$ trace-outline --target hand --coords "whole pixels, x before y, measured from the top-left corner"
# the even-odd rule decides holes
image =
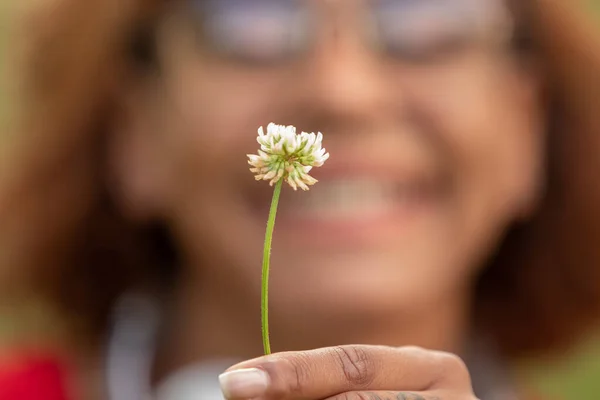
[[[476,400],[467,368],[460,358],[452,354],[413,347],[396,348],[379,346],[350,345],[326,348],[308,351],[279,353],[247,361],[232,367],[219,377],[224,395],[228,399],[281,400],[449,400]]]

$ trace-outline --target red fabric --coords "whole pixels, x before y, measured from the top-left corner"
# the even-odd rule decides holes
[[[67,394],[66,381],[66,370],[63,364],[57,358],[50,356],[13,356],[8,359],[0,360],[0,400],[70,400]]]

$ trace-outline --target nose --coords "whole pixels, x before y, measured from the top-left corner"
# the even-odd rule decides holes
[[[301,91],[307,96],[306,101],[310,102],[311,106],[323,113],[331,115],[350,117],[375,113],[382,110],[390,99],[390,90],[386,88],[384,65],[372,51],[366,46],[357,29],[331,26],[323,29],[311,54],[307,59],[297,83]]]

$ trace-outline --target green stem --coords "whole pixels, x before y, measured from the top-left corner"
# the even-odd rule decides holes
[[[269,272],[272,238],[277,210],[278,205],[283,182],[283,179],[280,179],[275,186],[269,214],[266,231],[263,255],[261,295],[261,309],[262,335],[264,351],[265,355],[271,354],[269,335],[268,312],[268,292]]]

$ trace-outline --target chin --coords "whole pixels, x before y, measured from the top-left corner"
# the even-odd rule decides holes
[[[292,312],[299,315],[310,315],[322,318],[356,319],[358,320],[387,318],[400,312],[411,312],[434,293],[423,282],[423,278],[410,273],[400,274],[396,266],[380,266],[376,268],[360,268],[349,265],[345,273],[340,271],[338,266],[329,269],[325,266],[321,269],[315,268],[311,273],[297,274],[286,277],[285,283],[282,277],[273,279],[271,287],[271,307],[285,313]]]

